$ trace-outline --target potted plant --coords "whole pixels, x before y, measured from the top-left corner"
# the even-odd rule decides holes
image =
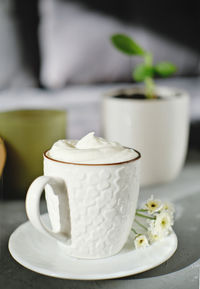
[[[153,79],[157,75],[162,77],[166,77],[172,74],[176,71],[176,67],[171,63],[166,61],[154,64],[152,54],[146,51],[130,37],[120,34],[116,34],[111,37],[112,44],[120,51],[130,56],[140,56],[144,61],[133,69],[133,77],[136,82],[144,82],[143,86],[136,85],[131,87],[111,92],[106,95],[103,101],[103,126],[105,138],[118,141],[126,146],[136,148],[142,153],[141,170],[141,185],[149,185],[171,181],[177,176],[183,166],[187,150],[189,127],[189,97],[187,92],[178,89],[167,87],[157,87]]]

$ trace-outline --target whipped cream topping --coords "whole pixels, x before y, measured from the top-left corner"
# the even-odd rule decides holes
[[[134,150],[127,148],[123,147],[123,146],[116,142],[109,142],[102,138],[94,136],[94,132],[91,132],[78,141],[76,140],[58,140],[47,153],[47,156],[56,160],[74,163],[95,164],[101,164],[116,163],[130,160],[135,158],[139,155]]]

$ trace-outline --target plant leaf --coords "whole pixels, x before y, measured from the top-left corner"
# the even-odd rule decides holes
[[[161,76],[163,77],[167,77],[172,74],[176,72],[176,70],[177,70],[175,65],[169,62],[161,62],[156,65],[155,66],[154,68],[156,73]]]
[[[132,74],[133,78],[136,82],[140,82],[145,80],[145,78],[149,77],[153,77],[154,71],[154,70],[153,66],[148,66],[144,64],[140,64],[142,65],[139,65],[134,69]]]
[[[153,57],[151,53],[147,52],[146,52],[144,56],[144,61],[145,65],[152,66],[153,64]]]
[[[144,55],[145,53],[145,51],[132,39],[128,36],[123,34],[115,34],[111,36],[111,41],[114,46],[119,50],[124,53],[130,55]]]

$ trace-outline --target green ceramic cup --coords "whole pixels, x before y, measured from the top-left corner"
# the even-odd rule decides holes
[[[38,176],[43,174],[42,169],[43,165],[42,164],[43,160],[42,155],[45,150],[51,147],[53,143],[59,139],[63,139],[66,138],[66,111],[56,110],[18,110],[14,111],[9,111],[0,113],[0,136],[4,139],[7,152],[7,157],[6,164],[3,175],[3,198],[24,198],[28,188],[32,181]]]

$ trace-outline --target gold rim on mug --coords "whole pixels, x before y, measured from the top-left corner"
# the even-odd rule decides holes
[[[140,152],[134,149],[130,148],[128,149],[130,149],[134,151],[138,154],[138,156],[130,160],[120,162],[116,163],[112,163],[98,164],[93,164],[77,163],[67,162],[54,159],[48,156],[47,153],[49,150],[49,149],[44,152],[43,156],[52,161],[54,161],[60,163],[74,165],[92,166],[101,166],[114,165],[118,165],[131,162],[134,161],[135,161],[141,158],[141,156]],[[125,147],[127,148],[129,147]]]

